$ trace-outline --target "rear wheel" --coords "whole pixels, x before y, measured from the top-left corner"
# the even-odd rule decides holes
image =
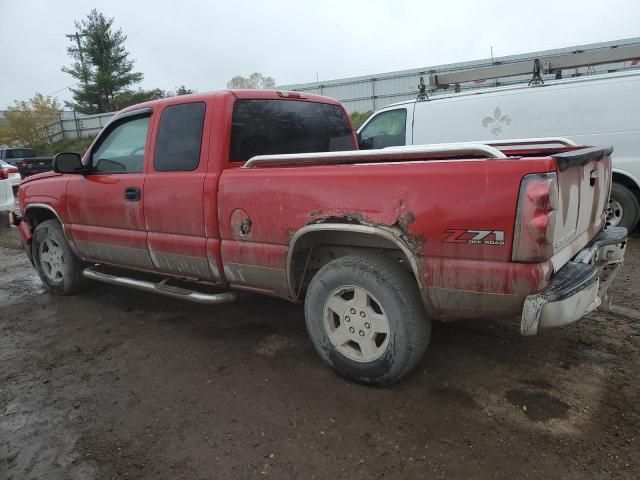
[[[33,235],[32,246],[33,263],[44,284],[49,291],[62,295],[70,295],[80,291],[86,286],[86,280],[82,275],[83,265],[80,259],[73,254],[68,244],[60,223],[56,220],[48,220],[39,224],[36,228]]]
[[[640,204],[634,192],[622,184],[617,183],[613,183],[607,211],[607,221],[608,225],[626,227],[630,234],[636,227],[640,219]]]
[[[426,317],[416,282],[412,275],[396,262],[383,256],[349,255],[335,260],[322,268],[314,277],[310,283],[305,302],[306,323],[312,341],[320,356],[341,375],[356,382],[374,385],[388,384],[398,380],[412,370],[424,356],[430,337],[430,323]]]

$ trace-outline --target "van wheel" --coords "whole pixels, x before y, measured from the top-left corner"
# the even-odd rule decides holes
[[[630,234],[636,227],[640,219],[640,204],[635,194],[628,188],[618,183],[613,183],[607,211],[607,224],[611,226],[617,226],[626,227]]]
[[[384,385],[398,380],[412,370],[423,357],[430,339],[431,324],[427,318],[417,285],[414,277],[396,262],[383,256],[349,255],[335,260],[324,266],[313,278],[308,289],[305,302],[305,316],[308,331],[315,348],[323,359],[340,374],[350,380],[368,385]]]
[[[39,224],[36,228],[33,235],[32,246],[33,263],[46,288],[53,293],[64,295],[74,294],[82,290],[86,286],[87,280],[82,276],[83,264],[72,252],[66,240],[61,224],[56,220],[48,220]]]

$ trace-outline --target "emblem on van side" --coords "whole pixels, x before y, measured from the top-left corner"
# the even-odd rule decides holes
[[[493,116],[489,116],[484,118],[481,123],[484,128],[489,128],[491,132],[496,136],[502,132],[504,125],[510,125],[511,121],[510,117],[506,115],[502,115],[501,109],[498,106],[494,111]]]

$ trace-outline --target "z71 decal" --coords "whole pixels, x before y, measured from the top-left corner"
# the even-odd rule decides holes
[[[494,230],[475,230],[453,229],[449,229],[444,232],[448,235],[444,240],[444,242],[451,243],[455,243],[478,244],[503,246],[505,243],[505,235],[504,231]]]

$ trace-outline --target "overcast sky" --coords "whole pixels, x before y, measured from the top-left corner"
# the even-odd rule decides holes
[[[60,68],[71,63],[66,51],[69,42],[65,34],[74,32],[74,20],[81,19],[94,7],[115,21],[128,37],[126,47],[145,77],[140,87],[170,89],[182,84],[202,92],[224,88],[232,76],[257,71],[273,76],[279,85],[315,81],[317,71],[321,80],[370,74],[446,63],[488,58],[492,44],[496,56],[640,36],[640,2],[629,0],[536,0],[532,1],[460,0],[448,2],[359,0],[325,1],[165,0],[0,0],[0,109],[36,93],[52,94],[62,101],[71,99],[67,87],[75,81]]]

